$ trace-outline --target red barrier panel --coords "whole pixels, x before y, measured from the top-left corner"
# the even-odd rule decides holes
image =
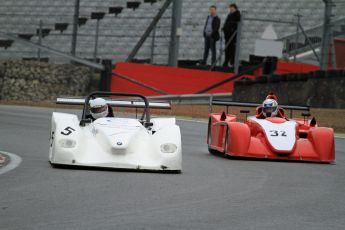
[[[336,38],[334,42],[335,42],[336,58],[337,64],[337,68],[340,69],[344,69],[345,67],[345,39],[341,38]]]
[[[215,72],[211,71],[180,68],[145,64],[129,63],[122,62],[117,64],[113,72],[123,75],[133,80],[132,82],[125,79],[114,76],[112,77],[111,88],[112,91],[138,93],[148,96],[160,95],[158,92],[144,87],[143,85],[147,85],[164,92],[168,94],[193,94],[212,85],[228,78],[234,75],[233,73]],[[307,72],[319,70],[319,66],[299,63],[292,63],[281,61],[279,60],[276,73],[280,74],[296,72]],[[233,90],[234,82],[230,82],[211,90],[205,93],[231,93]],[[244,77],[255,78],[255,76],[247,75]],[[144,83],[142,85],[134,84],[136,82]]]
[[[297,73],[302,73],[315,71],[320,69],[320,67],[315,65],[300,63],[287,62],[283,61],[278,61],[277,69],[275,74]]]
[[[181,68],[143,64],[129,63],[117,63],[113,72],[123,75],[145,84],[166,92],[169,94],[192,94],[205,88],[211,85],[221,81],[234,75],[235,74],[230,73],[216,72],[200,70]],[[113,76],[112,78],[111,91],[120,91],[143,94],[147,96],[160,95],[158,93],[129,81]],[[234,82],[230,82],[212,90],[206,93],[232,93]],[[253,77],[252,75],[247,77]]]

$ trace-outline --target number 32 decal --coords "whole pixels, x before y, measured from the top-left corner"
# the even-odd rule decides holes
[[[286,132],[284,131],[270,130],[269,132],[272,134],[269,136],[275,137],[282,136],[283,137],[287,137]]]
[[[73,131],[77,131],[71,127],[70,128],[69,126],[65,128],[64,131],[61,132],[61,134],[66,136],[70,135]]]

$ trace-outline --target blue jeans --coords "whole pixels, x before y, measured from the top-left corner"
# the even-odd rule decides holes
[[[216,61],[216,40],[211,37],[207,36],[205,36],[204,39],[205,43],[204,47],[203,64],[206,64],[208,57],[210,48],[211,49],[212,59],[212,63],[210,64],[214,64]]]

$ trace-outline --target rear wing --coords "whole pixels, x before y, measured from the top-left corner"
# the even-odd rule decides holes
[[[212,107],[213,105],[222,106],[226,106],[227,110],[227,113],[229,113],[228,108],[231,107],[246,107],[255,108],[262,105],[263,104],[253,103],[246,103],[229,101],[213,100],[210,103],[210,112],[212,112]],[[293,111],[308,111],[309,114],[310,108],[309,106],[303,106],[285,105],[279,105],[279,107],[290,111],[290,116],[292,119],[293,113]]]
[[[213,100],[211,103],[211,105],[227,106],[230,107],[230,106],[237,107],[251,107],[255,108],[262,105],[263,104],[253,103],[247,103],[237,102],[227,101]],[[278,106],[282,108],[288,110],[310,111],[310,107],[308,106],[302,106],[284,105],[280,105]]]
[[[106,103],[110,105],[111,106],[119,107],[132,108],[145,108],[145,102],[132,100],[116,100],[106,99]],[[86,100],[85,98],[67,97],[61,97],[56,99],[56,104],[65,105],[84,105]],[[149,102],[149,108],[156,109],[171,109],[171,104],[168,102]]]

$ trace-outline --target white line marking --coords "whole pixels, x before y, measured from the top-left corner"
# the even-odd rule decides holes
[[[200,120],[202,119],[198,120],[194,120],[190,119],[180,118],[176,117],[177,122],[178,121],[188,122],[197,123],[201,123],[206,124],[209,122],[206,120]]]
[[[8,172],[14,169],[20,165],[22,161],[21,157],[18,156],[14,154],[2,151],[0,151],[0,153],[6,154],[5,155],[10,157],[10,162],[6,165],[0,168],[0,175]]]
[[[345,139],[345,134],[336,133],[335,136],[335,138],[341,139]]]

